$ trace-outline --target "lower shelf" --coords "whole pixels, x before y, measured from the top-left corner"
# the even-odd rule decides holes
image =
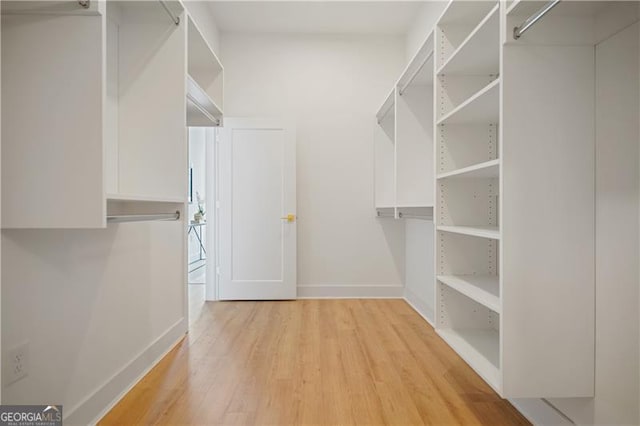
[[[500,355],[499,331],[490,329],[436,329],[437,333],[457,352],[459,356],[473,368],[496,392],[501,393],[501,377],[499,365]]]

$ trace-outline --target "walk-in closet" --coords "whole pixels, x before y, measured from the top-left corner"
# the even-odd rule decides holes
[[[640,425],[640,1],[520,0],[352,1],[112,0],[0,1],[1,156],[0,411],[37,410],[70,425],[187,424],[387,424]]]

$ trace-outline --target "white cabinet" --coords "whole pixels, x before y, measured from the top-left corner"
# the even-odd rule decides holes
[[[133,203],[173,203],[178,207],[186,202],[187,172],[187,125],[220,125],[222,117],[223,67],[179,1],[124,1],[92,2],[86,10],[75,1],[54,3],[44,2],[3,3],[2,30],[3,153],[2,228],[99,228],[105,226],[110,204],[126,202],[133,207]]]

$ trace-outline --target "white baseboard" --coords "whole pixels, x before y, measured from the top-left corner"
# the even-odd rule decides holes
[[[153,342],[119,371],[115,374],[94,392],[70,410],[64,419],[64,425],[94,425],[120,401],[156,364],[183,339],[187,330],[186,320],[182,318],[168,329],[165,333]]]
[[[543,399],[510,399],[509,402],[526,418],[535,426],[573,425],[575,423],[557,409]]]
[[[367,298],[403,298],[404,287],[400,285],[298,285],[297,290],[297,299],[324,299]]]
[[[404,298],[407,303],[419,314],[433,327],[435,327],[434,322],[434,312],[432,308],[413,292],[410,289],[406,288],[404,290]]]

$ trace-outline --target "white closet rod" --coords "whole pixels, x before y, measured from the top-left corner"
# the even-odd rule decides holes
[[[520,26],[514,27],[513,33],[513,37],[516,41],[518,39],[533,25],[560,2],[562,0],[554,0],[549,2],[534,14],[524,21]]]
[[[154,221],[176,221],[180,219],[180,212],[176,211],[175,213],[161,214],[149,214],[127,215],[117,215],[107,216],[107,223],[120,223],[131,222]]]
[[[422,62],[413,73],[409,79],[403,86],[403,87],[399,89],[399,95],[403,95],[408,86],[409,86],[421,71],[422,69],[431,58],[433,55],[434,51],[432,50],[424,59]]]
[[[180,18],[173,13],[164,0],[159,0],[159,2],[177,27],[180,23]]]
[[[398,213],[399,218],[408,219],[414,219],[429,220],[433,220],[433,216],[425,215],[419,215],[400,213],[402,212]]]
[[[377,217],[384,218],[382,217],[387,217],[394,218],[395,216],[392,212],[392,214],[377,212]]]

